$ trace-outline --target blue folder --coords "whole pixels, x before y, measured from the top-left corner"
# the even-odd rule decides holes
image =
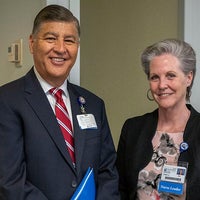
[[[91,168],[89,167],[80,184],[71,198],[71,200],[95,200],[96,192],[96,190],[94,176],[93,168]]]

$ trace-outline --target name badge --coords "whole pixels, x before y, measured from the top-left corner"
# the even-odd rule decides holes
[[[82,115],[77,115],[77,119],[79,124],[80,129],[84,130],[85,129],[97,129],[97,126],[95,118],[93,114],[80,114]]]
[[[186,176],[187,170],[187,168],[182,166],[169,165],[165,164],[163,167],[162,173],[161,175],[161,179],[158,186],[158,191],[161,192],[169,193],[178,195],[182,195],[184,190],[184,184]]]

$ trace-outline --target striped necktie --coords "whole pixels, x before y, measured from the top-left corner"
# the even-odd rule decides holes
[[[62,96],[63,91],[60,89],[56,88],[52,88],[51,90],[50,88],[50,93],[56,98],[55,111],[55,113],[58,123],[59,124],[65,140],[66,145],[67,145],[70,156],[72,160],[73,165],[75,165],[75,161],[74,146],[74,141],[72,129],[72,126],[67,109],[64,103]]]

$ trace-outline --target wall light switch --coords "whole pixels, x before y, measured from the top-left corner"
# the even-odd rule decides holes
[[[10,45],[8,48],[8,61],[16,64],[16,66],[22,66],[22,49],[23,41],[24,40],[20,39]]]

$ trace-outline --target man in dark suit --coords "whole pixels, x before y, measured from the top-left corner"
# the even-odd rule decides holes
[[[51,5],[46,7],[39,12],[35,19],[32,33],[29,40],[30,50],[33,55],[34,67],[23,77],[19,79],[0,87],[0,200],[66,200],[70,199],[83,177],[89,166],[94,169],[94,173],[96,188],[96,199],[99,200],[119,199],[118,192],[118,176],[115,165],[116,155],[105,111],[104,102],[99,98],[87,90],[68,82],[67,78],[71,69],[75,62],[79,46],[79,23],[69,10],[61,6],[55,5]],[[56,100],[49,90],[52,88],[62,89],[63,93],[62,95],[73,127],[72,134],[74,142],[74,149],[75,159],[74,164],[71,158],[59,125],[55,115],[55,104]]]

